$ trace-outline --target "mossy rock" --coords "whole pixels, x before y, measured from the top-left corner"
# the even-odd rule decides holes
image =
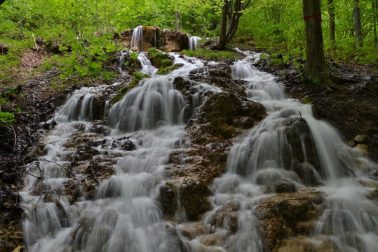
[[[125,56],[125,57],[124,61],[122,65],[122,69],[123,69],[130,73],[131,74],[137,73],[138,70],[142,67],[140,62],[138,59],[138,54],[134,52],[132,52]]]
[[[186,50],[182,51],[183,54],[188,56],[190,57],[194,57],[199,58],[210,61],[211,60],[217,61],[230,60],[241,59],[242,57],[241,55],[233,51],[226,51],[228,50],[222,51],[212,50],[201,48],[199,48],[194,51],[190,50]]]
[[[211,96],[206,102],[203,108],[201,120],[210,124],[212,128],[212,133],[217,136],[221,136],[226,139],[231,138],[238,134],[238,129],[251,127],[266,116],[266,112],[263,106],[260,104],[249,101],[245,101],[241,99],[236,95],[232,93],[222,93]],[[249,121],[247,127],[243,127],[241,121]]]
[[[151,62],[155,67],[160,68],[165,68],[173,66],[173,58],[167,54],[164,53],[154,48],[151,48],[148,52],[148,56]]]
[[[162,75],[168,74],[169,73],[183,66],[183,64],[176,64],[174,65],[169,66],[165,67],[161,67],[158,71],[157,74]]]

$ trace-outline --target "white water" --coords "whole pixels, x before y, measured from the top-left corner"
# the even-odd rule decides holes
[[[305,167],[309,167],[312,174],[312,179],[325,185],[318,190],[325,192],[327,196],[327,207],[319,221],[313,235],[317,238],[326,235],[334,241],[339,251],[359,251],[372,252],[378,250],[378,207],[375,201],[368,198],[372,188],[364,187],[354,179],[347,177],[351,172],[357,174],[357,180],[369,180],[366,176],[368,172],[377,169],[377,165],[364,158],[362,154],[346,145],[333,127],[323,121],[316,120],[312,115],[311,106],[302,104],[299,101],[287,98],[281,84],[276,82],[274,76],[257,70],[250,64],[258,58],[258,54],[247,53],[247,58],[235,63],[233,67],[233,78],[247,81],[246,90],[250,99],[261,103],[266,107],[268,115],[264,120],[236,143],[229,153],[227,163],[227,173],[214,182],[214,196],[212,200],[214,208],[205,219],[205,223],[209,224],[219,210],[226,205],[233,204],[239,205],[238,218],[238,232],[225,242],[227,251],[263,251],[257,222],[253,213],[257,203],[261,198],[267,196],[263,191],[270,191],[275,182],[290,181],[299,189],[307,183],[306,178],[301,178],[293,171],[298,162]],[[300,152],[299,160],[286,160],[295,154],[290,146],[288,131],[293,123],[304,121],[308,124],[309,131],[315,145],[316,158],[308,156],[308,143],[304,135],[300,135],[301,148],[294,151]],[[223,227],[215,231],[220,235],[224,234],[229,228],[226,221]],[[310,163],[317,158],[320,164]]]
[[[80,120],[91,120],[93,117],[93,99],[96,94],[101,90],[105,88],[104,86],[93,88],[89,88],[85,87],[81,89],[75,91],[70,98],[58,112],[57,119],[61,121]]]
[[[133,29],[131,41],[131,45],[130,45],[132,50],[137,51],[143,51],[143,26],[140,25]]]
[[[91,134],[93,109],[91,101],[96,94],[105,90],[105,86],[94,88],[83,88],[75,92],[57,113],[54,119],[58,124],[45,137],[46,154],[27,167],[30,175],[25,178],[25,188],[22,194],[26,216],[24,223],[25,241],[29,251],[140,251],[144,252],[155,251],[241,251],[264,251],[259,228],[254,212],[258,202],[272,191],[271,185],[276,182],[285,181],[293,182],[298,189],[310,183],[292,170],[297,164],[308,168],[312,175],[309,179],[323,185],[318,189],[327,195],[326,208],[313,233],[314,240],[325,236],[333,240],[340,251],[357,251],[372,252],[378,249],[377,225],[378,221],[378,205],[368,197],[372,189],[367,186],[363,187],[359,182],[371,183],[365,175],[377,167],[358,152],[345,145],[335,129],[328,124],[314,118],[310,106],[286,97],[282,85],[276,82],[274,76],[257,70],[251,65],[259,56],[249,53],[247,59],[236,62],[233,67],[233,78],[246,80],[246,90],[250,99],[262,103],[268,111],[268,116],[247,134],[241,136],[230,152],[227,163],[227,173],[214,181],[213,210],[205,216],[204,223],[209,226],[217,211],[227,205],[236,205],[238,230],[235,234],[229,236],[232,220],[226,218],[222,227],[215,230],[215,234],[225,241],[223,248],[202,245],[198,238],[186,243],[177,232],[174,223],[165,221],[156,200],[160,185],[164,184],[164,169],[170,153],[175,150],[189,147],[186,139],[183,115],[188,104],[181,93],[174,89],[172,82],[175,76],[187,76],[191,70],[204,66],[201,61],[173,54],[176,64],[185,64],[166,76],[156,76],[143,81],[110,109],[111,133],[96,139],[104,143],[95,148],[100,154],[115,158],[117,162],[113,167],[115,174],[98,185],[94,199],[90,200],[82,197],[72,205],[65,195],[65,183],[71,180],[80,181],[84,174],[77,173],[74,178],[66,174],[76,150],[66,145],[77,134]],[[307,124],[317,153],[317,160],[309,152],[308,138],[300,133],[298,153],[290,152],[289,129],[304,120]],[[194,107],[200,106],[207,92],[214,93],[223,92],[220,88],[204,83],[198,83],[192,88],[196,91],[193,96]],[[134,150],[127,151],[118,146],[131,142],[135,146]],[[33,193],[36,189],[43,190],[44,198]],[[348,178],[352,170],[357,178]],[[148,66],[147,60],[142,66]],[[286,159],[292,156],[298,159]]]
[[[200,37],[196,36],[190,36],[189,39],[189,49],[193,51],[195,51],[197,49],[198,45],[198,43],[201,39]]]
[[[90,119],[91,112],[90,97],[97,92],[103,92],[104,86],[97,88],[83,88],[73,93],[66,103],[57,113],[54,119],[58,124],[45,138],[47,153],[36,162],[28,165],[29,176],[25,179],[26,185],[22,193],[26,215],[23,225],[26,245],[29,251],[37,252],[60,251],[127,251],[146,252],[150,251],[173,252],[185,250],[185,246],[173,225],[163,220],[163,215],[156,201],[159,192],[159,188],[164,181],[164,169],[170,153],[174,150],[188,147],[185,141],[185,128],[182,117],[183,110],[187,105],[181,93],[173,88],[172,81],[176,74],[188,75],[190,70],[203,65],[198,60],[173,56],[184,66],[169,75],[154,77],[141,82],[139,86],[127,94],[124,99],[111,108],[109,117],[114,126],[109,135],[100,135],[98,140],[103,144],[94,148],[101,154],[97,155],[116,158],[116,163],[113,167],[115,174],[106,180],[100,183],[93,200],[87,200],[82,197],[71,206],[65,194],[65,183],[72,180],[78,183],[86,175],[78,173],[73,178],[66,174],[67,167],[76,166],[71,162],[76,150],[67,144],[81,131],[80,135],[91,134],[92,123],[84,120]],[[131,143],[135,148],[127,151],[118,146]],[[41,197],[36,191],[38,187],[43,192]],[[83,103],[78,103],[81,98]]]
[[[142,67],[141,72],[148,75],[152,76],[155,75],[158,70],[156,67],[154,67],[148,58],[146,54],[147,53],[142,52],[138,54],[138,59]]]

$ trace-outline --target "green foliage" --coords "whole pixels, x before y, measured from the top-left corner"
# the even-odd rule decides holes
[[[15,117],[13,113],[7,112],[1,112],[0,110],[0,125],[9,124],[11,124],[15,122]]]
[[[201,48],[196,49],[198,50],[192,51],[188,50],[184,50],[182,53],[185,55],[192,57],[196,57],[201,58],[207,60],[231,60],[235,59],[240,58],[240,55],[239,55],[233,51],[215,51],[207,49]]]
[[[139,25],[154,25],[175,30],[177,24],[182,31],[203,37],[219,36],[221,13],[224,0],[189,0],[185,1],[167,0],[98,0],[94,1],[80,0],[37,0],[33,1],[21,0],[9,0],[2,4],[0,10],[0,43],[8,45],[10,53],[0,56],[0,84],[4,86],[12,84],[19,78],[23,76],[24,70],[21,66],[21,55],[34,46],[34,37],[41,37],[46,44],[58,45],[59,55],[44,55],[43,65],[35,71],[44,71],[56,68],[61,72],[57,81],[61,83],[73,78],[95,78],[110,80],[114,75],[107,67],[114,56],[122,47],[112,39],[115,34]],[[294,63],[300,68],[299,62],[304,59],[305,51],[304,26],[301,1],[295,0],[282,1],[278,0],[254,0],[249,8],[243,11],[235,40],[244,43],[253,40],[257,48],[265,49],[275,54],[283,54],[283,59],[276,63]],[[353,31],[353,0],[335,1],[336,31],[336,53],[331,55],[328,26],[329,22],[326,0],[322,0],[322,16],[326,52],[335,59],[365,63],[377,63],[378,48],[374,44],[374,16],[371,1],[360,1],[363,29],[363,46],[358,48]],[[232,51],[216,52],[202,49],[195,51],[185,51],[184,54],[211,60],[236,59],[237,55]],[[159,68],[163,67],[162,72],[167,72],[173,64],[168,64],[168,59],[159,61]],[[131,59],[137,62],[137,54],[131,54]],[[156,54],[160,57],[158,51],[154,51],[150,54]]]
[[[238,33],[238,40],[242,40],[247,41],[253,39],[257,47],[265,49],[273,53],[281,54],[290,58],[295,58],[304,59],[305,51],[304,24],[302,6],[302,1],[294,0],[281,1],[277,0],[255,0],[252,5],[244,14],[241,18]],[[357,47],[356,40],[353,30],[353,0],[341,1],[334,1],[335,7],[336,29],[336,53],[332,56],[330,47],[329,22],[327,0],[322,0],[322,22],[325,50],[328,56],[338,60],[351,61],[374,64],[378,63],[378,49],[374,44],[373,14],[371,1],[360,1],[360,5],[362,17],[364,40],[363,47]]]

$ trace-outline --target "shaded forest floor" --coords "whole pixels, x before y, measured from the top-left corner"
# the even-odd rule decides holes
[[[1,140],[0,147],[0,251],[10,251],[23,243],[20,222],[23,214],[20,204],[20,198],[17,192],[23,187],[24,165],[34,160],[40,153],[41,130],[48,129],[44,122],[51,118],[56,108],[63,103],[67,95],[73,88],[85,85],[92,85],[100,84],[94,79],[89,79],[75,84],[73,79],[63,88],[55,88],[54,83],[55,78],[59,73],[58,69],[54,69],[36,74],[31,70],[38,65],[41,59],[39,54],[31,53],[25,56],[26,62],[21,67],[20,71],[26,74],[7,87],[0,87],[0,91],[5,94],[10,102],[2,107],[3,111],[15,111],[16,119],[14,124],[0,127]],[[331,64],[331,77],[333,84],[326,86],[310,83],[304,79],[301,69],[293,65],[278,64],[269,57],[261,60],[257,67],[260,69],[274,74],[285,84],[288,94],[292,97],[313,105],[313,109],[316,116],[321,119],[325,119],[339,129],[344,136],[346,142],[353,146],[357,144],[353,140],[358,134],[367,136],[362,143],[368,147],[368,155],[378,162],[378,77],[376,69],[352,64]]]

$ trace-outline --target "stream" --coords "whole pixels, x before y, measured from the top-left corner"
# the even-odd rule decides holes
[[[94,97],[106,91],[110,86],[84,87],[73,92],[51,120],[55,125],[44,137],[45,154],[36,161],[28,165],[24,188],[21,194],[26,215],[23,224],[24,237],[27,250],[32,252],[65,251],[130,251],[140,252],[211,251],[234,251],[247,252],[268,251],[263,243],[261,228],[255,211],[260,201],[273,195],[279,187],[301,190],[311,188],[325,195],[325,209],[317,221],[314,229],[310,236],[314,244],[323,239],[330,239],[338,251],[351,251],[375,252],[378,248],[378,204],[368,196],[373,191],[371,174],[378,169],[377,165],[365,157],[357,150],[346,145],[337,131],[330,124],[314,118],[310,105],[288,97],[284,91],[284,87],[273,75],[260,71],[252,65],[259,60],[259,54],[251,52],[242,52],[246,56],[232,65],[232,79],[244,81],[244,87],[249,100],[263,104],[268,116],[255,126],[234,139],[232,148],[228,154],[225,173],[212,183],[211,209],[199,221],[223,239],[222,243],[214,245],[201,244],[201,237],[188,238],[183,235],[179,225],[186,219],[181,217],[166,219],[158,201],[160,188],[166,181],[165,171],[171,152],[189,150],[191,146],[186,129],[188,111],[197,111],[205,101],[202,95],[223,92],[220,88],[208,83],[193,83],[194,92],[191,104],[182,93],[175,88],[174,81],[176,77],[188,78],[191,71],[204,67],[205,61],[170,53],[179,68],[166,75],[156,75],[157,70],[142,51],[138,58],[142,66],[142,72],[152,76],[142,80],[137,87],[128,92],[121,100],[105,109],[107,121],[99,123],[92,118],[96,112],[93,103]],[[235,233],[229,234],[227,221],[223,227],[213,228],[211,223],[218,210],[231,203],[238,205],[237,216],[238,229]],[[89,171],[98,182],[90,196],[83,196],[88,185],[83,174]],[[83,149],[80,154],[99,157],[94,163],[81,160],[71,141],[79,141]],[[103,165],[109,170],[107,178],[101,179],[93,171],[94,165]],[[74,201],[66,192],[71,184],[75,184],[79,194]],[[194,49],[197,45],[198,37],[193,37],[191,44]],[[134,47],[139,47],[140,42],[136,37],[132,42]],[[95,144],[91,147],[88,139]]]

